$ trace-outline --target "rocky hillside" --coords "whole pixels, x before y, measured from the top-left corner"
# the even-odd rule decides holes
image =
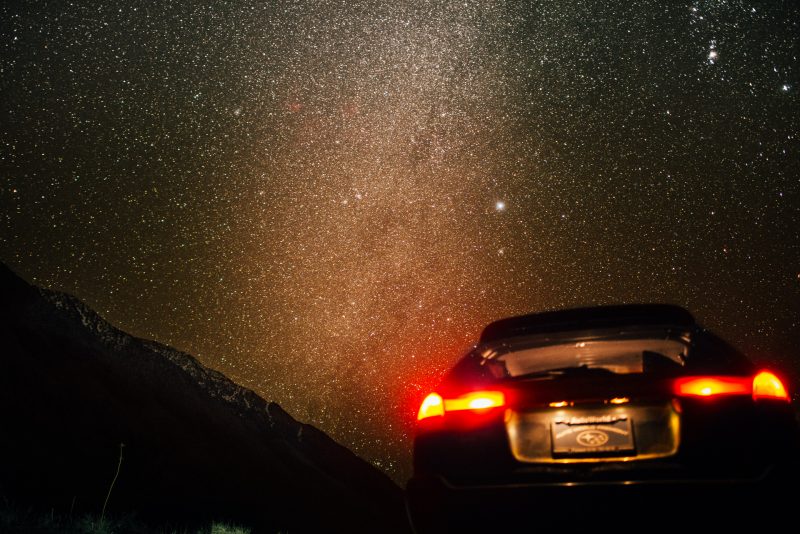
[[[257,531],[322,532],[389,532],[405,530],[401,491],[389,478],[314,427],[296,421],[278,405],[267,401],[203,365],[191,356],[155,342],[136,338],[114,328],[75,297],[31,286],[0,263],[0,497],[63,513],[99,513],[119,465],[119,475],[109,499],[107,514],[135,513],[144,519],[202,526],[212,520],[227,520],[249,525]]]

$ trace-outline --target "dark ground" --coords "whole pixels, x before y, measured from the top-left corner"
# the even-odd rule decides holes
[[[247,526],[257,531],[326,532],[401,532],[406,530],[401,489],[385,475],[317,429],[295,420],[275,403],[270,403],[197,362],[193,357],[154,342],[135,338],[115,329],[74,297],[33,287],[0,264],[0,422],[0,495],[17,508],[38,510],[57,515],[99,516],[118,467],[120,471],[108,501],[107,514],[118,517],[132,513],[143,523],[174,523],[197,529],[208,528],[214,520]]]

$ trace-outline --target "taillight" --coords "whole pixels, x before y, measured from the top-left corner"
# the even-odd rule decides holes
[[[752,395],[755,400],[764,399],[773,399],[789,401],[790,398],[786,389],[780,379],[773,374],[767,371],[763,371],[754,376],[752,387]]]
[[[484,390],[471,392],[452,398],[442,398],[438,393],[431,393],[424,400],[419,410],[417,419],[420,420],[436,416],[442,416],[447,412],[469,410],[480,413],[493,408],[501,407],[505,405],[505,396],[503,392],[491,390]]]
[[[680,396],[692,396],[707,397],[721,395],[749,395],[752,391],[752,383],[750,378],[742,377],[708,376],[704,377],[687,377],[676,380],[674,384],[675,393]]]
[[[420,420],[431,417],[444,415],[444,405],[442,397],[436,393],[430,393],[423,401],[419,410],[417,419]]]
[[[505,404],[505,397],[503,393],[499,391],[476,391],[467,393],[458,397],[444,400],[444,407],[445,411],[471,410],[483,410],[491,408],[500,407]]]
[[[751,395],[754,400],[769,399],[775,399],[789,401],[790,399],[786,389],[780,379],[770,372],[762,371],[752,378],[747,377],[717,376],[686,377],[677,379],[674,383],[674,391],[677,396],[709,397],[728,395]]]

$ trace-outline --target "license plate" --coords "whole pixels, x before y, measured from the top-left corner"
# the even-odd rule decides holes
[[[635,451],[631,420],[627,416],[615,415],[591,415],[560,418],[553,421],[551,426],[553,450],[553,456],[586,455],[596,454],[609,455],[616,453],[629,453]]]

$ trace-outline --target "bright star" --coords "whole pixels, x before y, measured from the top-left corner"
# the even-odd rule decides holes
[[[506,206],[505,202],[501,201],[497,201],[495,207],[497,212],[498,211],[504,211],[506,207]]]

